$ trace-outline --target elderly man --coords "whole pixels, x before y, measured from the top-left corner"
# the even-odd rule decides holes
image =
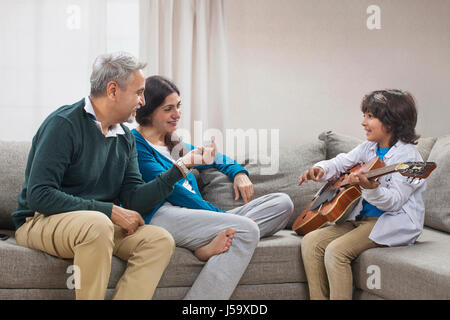
[[[112,254],[128,262],[127,269],[118,283],[113,298],[118,299],[151,299],[162,274],[169,262],[174,249],[174,241],[170,234],[162,228],[145,224],[140,213],[146,213],[170,194],[175,183],[196,163],[202,162],[204,149],[200,148],[183,157],[174,167],[159,175],[157,179],[145,184],[139,171],[134,137],[122,122],[133,120],[137,108],[145,104],[144,95],[145,80],[142,69],[146,66],[127,53],[103,54],[95,60],[91,77],[91,94],[72,105],[62,106],[47,117],[40,127],[33,139],[26,169],[23,188],[18,197],[18,209],[12,214],[16,229],[16,240],[19,245],[43,251],[57,257],[74,259],[75,282],[80,284],[76,290],[76,299],[104,299],[110,274]]]

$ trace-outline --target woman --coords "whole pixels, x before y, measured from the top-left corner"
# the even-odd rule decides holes
[[[241,195],[246,204],[226,212],[203,200],[198,188],[194,175],[190,173],[176,185],[170,196],[145,217],[146,223],[166,228],[172,234],[177,246],[184,247],[193,251],[199,259],[208,260],[184,299],[229,299],[246,268],[261,237],[269,236],[284,228],[293,210],[292,200],[285,194],[280,193],[270,194],[250,201],[253,196],[253,186],[245,169],[234,161],[224,155],[217,153],[211,165],[196,166],[197,169],[216,168],[231,178],[236,192],[236,200]],[[196,147],[172,139],[181,115],[181,102],[179,90],[171,81],[159,76],[147,78],[144,92],[146,104],[137,111],[136,119],[139,124],[138,128],[133,130],[136,140],[140,170],[145,181],[150,181],[173,165],[181,153],[188,151]],[[215,142],[204,147],[215,149]]]

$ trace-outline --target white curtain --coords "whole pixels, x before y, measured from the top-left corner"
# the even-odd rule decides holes
[[[138,55],[138,34],[139,4],[137,0],[0,0],[0,7],[0,92],[0,118],[2,122],[0,129],[0,140],[31,140],[40,125],[47,115],[62,105],[74,103],[89,94],[90,86],[89,79],[94,58],[107,51],[123,50]]]
[[[223,4],[223,0],[140,0],[140,59],[148,63],[146,74],[151,75],[157,74],[170,78],[180,88],[182,103],[182,115],[180,127],[191,134],[191,142],[197,144],[201,143],[208,131],[213,135],[215,129],[223,133],[226,127],[228,98],[227,77],[227,64]]]
[[[95,55],[104,51],[106,40],[104,22],[106,18],[104,14],[105,0],[97,1],[79,1],[75,2],[63,0],[27,0],[15,1],[7,0],[0,3],[0,40],[2,48],[0,55],[0,68],[2,75],[0,82],[1,89],[0,112],[2,122],[0,140],[31,140],[37,129],[47,115],[62,105],[76,102],[89,92],[89,78],[91,65]]]

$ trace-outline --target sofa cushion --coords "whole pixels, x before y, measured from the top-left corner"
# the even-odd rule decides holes
[[[326,159],[331,159],[335,157],[341,153],[346,153],[350,151],[358,145],[364,141],[355,137],[349,136],[331,131],[324,131],[318,136],[319,140],[324,141],[325,145],[326,153]]]
[[[261,239],[254,253],[250,263],[238,284],[251,285],[249,284],[286,283],[306,282],[306,277],[301,260],[300,244],[301,238],[292,231],[286,230],[281,230],[273,236]],[[159,283],[158,287],[162,287],[191,286],[200,272],[204,265],[204,262],[199,261],[189,250],[177,247],[175,253],[172,258]]]
[[[325,159],[325,154],[324,143],[321,141],[315,141],[310,143],[284,147],[279,149],[279,159],[278,170],[273,174],[265,174],[264,167],[259,164],[246,164],[245,167],[249,172],[251,181],[254,185],[255,198],[271,193],[278,192],[283,192],[290,196],[294,204],[294,212],[285,228],[291,228],[293,223],[298,215],[304,210],[320,187],[318,183],[308,183],[298,187],[298,179],[301,173],[315,163]],[[200,171],[200,189],[204,199],[224,210],[229,210],[238,206],[243,205],[242,199],[235,201],[232,181],[226,176],[214,169],[209,169]]]
[[[426,210],[425,225],[443,231],[450,232],[450,208],[449,204],[450,184],[450,177],[447,171],[450,167],[450,135],[449,135],[438,138],[432,149],[428,160],[436,162],[437,167],[427,179],[427,189],[424,194],[424,201]]]
[[[365,141],[360,139],[331,131],[326,131],[319,134],[319,139],[325,142],[326,152],[326,159],[332,159],[340,153],[346,153],[350,151],[358,145]],[[429,157],[430,153],[437,139],[438,138],[432,137],[427,137],[425,138],[419,138],[418,141],[417,148],[423,159],[425,162]]]
[[[449,247],[450,235],[433,229],[425,228],[415,245],[403,247],[389,247],[369,249],[363,252],[353,263],[353,270],[355,286],[360,289],[380,297],[387,299],[450,299],[450,253]],[[379,285],[373,280],[379,274]]]
[[[29,150],[31,146],[31,142],[12,142],[0,141],[0,229],[8,229],[15,230],[11,215],[17,208],[17,197],[22,188],[24,180],[26,164]]]
[[[438,138],[434,137],[426,137],[424,138],[419,138],[417,146],[417,148],[424,161],[430,161],[429,156]]]
[[[199,189],[202,195],[203,199],[211,203],[222,210],[228,211],[244,204],[241,198],[235,202],[234,198],[233,183],[230,178],[214,168],[210,169],[199,170],[199,175],[197,179]]]
[[[36,250],[23,247],[16,244],[14,236],[5,241],[0,241],[0,288],[24,288],[47,289],[67,288],[67,282],[71,274],[67,273],[68,267],[74,263],[72,259],[61,259]],[[240,284],[248,285],[252,284],[283,283],[291,283],[306,282],[306,278],[301,260],[300,245],[301,238],[295,235],[294,231],[283,230],[272,236],[261,240],[256,249],[249,266],[241,279]],[[204,263],[196,258],[190,250],[177,247],[173,256],[159,283],[158,287],[187,287],[191,286],[203,267]],[[114,288],[125,269],[127,263],[113,256],[110,281],[107,287]],[[0,230],[0,234],[6,232]]]

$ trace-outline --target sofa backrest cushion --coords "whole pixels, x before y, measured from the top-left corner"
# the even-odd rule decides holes
[[[424,201],[426,210],[425,223],[426,226],[443,231],[450,232],[450,177],[448,170],[450,167],[450,135],[446,135],[438,138],[432,149],[428,160],[436,162],[437,167],[427,179],[427,189],[424,195]]]
[[[263,166],[259,163],[248,163],[244,165],[249,172],[251,181],[254,184],[255,198],[271,193],[280,192],[288,194],[294,203],[294,212],[286,228],[291,228],[293,223],[300,213],[304,210],[320,187],[320,184],[314,183],[308,183],[298,186],[298,179],[301,173],[315,163],[325,159],[325,150],[323,141],[315,141],[309,143],[285,147],[279,149],[279,161],[278,170],[273,174],[266,174],[263,169],[268,169],[268,166]],[[199,184],[203,198],[223,210],[229,210],[234,208],[243,204],[242,200],[235,201],[232,181],[226,176],[214,169],[209,169],[200,171]]]
[[[325,142],[326,150],[326,159],[332,159],[340,153],[346,153],[350,151],[358,145],[365,141],[360,139],[331,131],[325,131],[319,135],[319,139]],[[427,161],[431,151],[437,139],[438,138],[432,137],[428,137],[424,138],[419,138],[417,148],[422,157],[424,161]]]
[[[7,229],[14,230],[14,226],[11,215],[17,208],[17,197],[22,188],[24,180],[26,164],[29,150],[31,146],[31,142],[20,142],[0,141],[0,229]]]
[[[336,133],[332,131],[325,131],[320,134],[318,138],[325,143],[326,157],[327,160],[335,157],[341,153],[346,153],[350,151],[358,145],[364,141],[355,137],[349,136],[342,134]]]

